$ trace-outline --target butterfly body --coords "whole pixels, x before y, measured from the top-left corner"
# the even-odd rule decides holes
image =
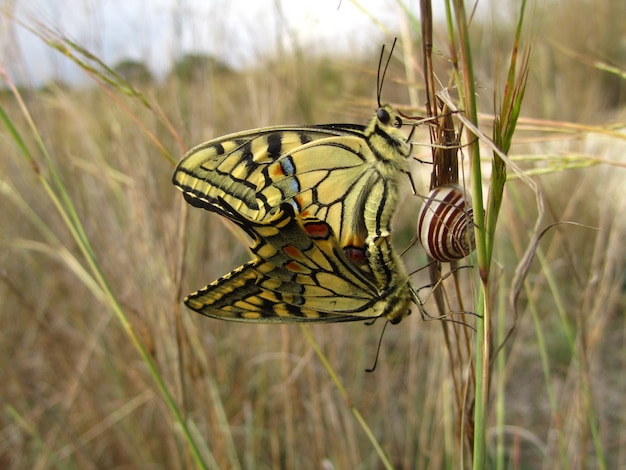
[[[256,259],[188,297],[186,304],[196,311],[220,318],[263,321],[330,321],[352,320],[384,316],[394,323],[409,313],[413,294],[408,277],[390,242],[391,220],[399,199],[400,180],[407,171],[411,147],[399,129],[402,123],[396,111],[388,106],[382,106],[367,126],[344,124],[270,127],[228,135],[195,147],[184,156],[174,173],[173,182],[183,193],[189,203],[220,214],[235,222],[250,235],[254,242],[252,251]]]

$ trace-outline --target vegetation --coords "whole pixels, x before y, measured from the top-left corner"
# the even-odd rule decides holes
[[[376,56],[364,61],[330,54],[303,58],[298,52],[264,59],[248,69],[234,70],[214,58],[190,55],[182,58],[164,81],[155,80],[143,64],[129,61],[108,65],[42,22],[30,29],[92,78],[95,86],[77,89],[51,82],[39,90],[16,86],[0,60],[0,137],[0,392],[3,408],[0,424],[0,468],[382,468],[620,468],[626,466],[625,394],[626,222],[626,119],[625,52],[619,40],[626,11],[623,2],[546,1],[547,14],[510,10],[510,20],[463,19],[456,1],[447,23],[435,24],[434,72],[443,85],[452,80],[455,102],[468,121],[455,117],[457,128],[464,127],[464,159],[483,158],[481,177],[466,165],[460,174],[469,187],[470,172],[493,220],[470,269],[459,269],[445,280],[446,311],[440,312],[430,288],[420,290],[427,312],[463,323],[421,319],[417,312],[383,334],[377,370],[365,373],[374,361],[382,323],[298,326],[227,323],[202,318],[182,308],[181,297],[248,260],[246,246],[219,217],[187,206],[170,182],[173,166],[187,147],[229,132],[279,123],[366,122],[375,108]],[[407,10],[403,19],[410,26],[387,74],[383,98],[423,116],[424,90],[419,13]],[[400,208],[393,240],[399,249],[410,244],[421,199],[428,190],[431,166],[414,162],[417,196],[408,195]],[[424,253],[415,245],[403,257],[416,287],[430,285]],[[481,130],[507,152],[503,160],[484,136],[477,140],[471,133],[473,111]],[[493,202],[497,188],[503,161],[509,171],[501,207]],[[432,149],[416,145],[416,157],[429,161]],[[428,126],[421,126],[415,140],[429,143]],[[474,76],[467,74],[470,50]],[[2,19],[14,21],[7,7]]]

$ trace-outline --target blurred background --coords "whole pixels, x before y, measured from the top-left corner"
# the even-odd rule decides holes
[[[5,1],[0,1],[0,247],[0,468],[192,468],[200,465],[187,444],[192,438],[208,468],[382,468],[372,444],[349,409],[356,406],[397,468],[459,468],[457,386],[470,365],[449,360],[451,344],[472,349],[472,340],[449,342],[438,320],[424,321],[417,312],[384,333],[376,372],[366,373],[375,358],[383,323],[311,325],[311,332],[346,389],[345,401],[298,326],[228,323],[201,317],[183,308],[180,299],[250,259],[246,246],[215,214],[188,208],[170,180],[174,165],[188,148],[220,135],[268,125],[340,122],[367,123],[376,109],[376,76],[381,45],[400,39],[383,87],[383,101],[409,108],[417,95],[417,115],[424,100],[418,2],[332,1],[155,1]],[[528,8],[523,37],[532,47],[527,89],[511,156],[539,185],[546,203],[545,225],[568,221],[581,225],[555,225],[542,239],[520,299],[517,329],[502,351],[492,383],[493,411],[487,430],[489,444],[503,438],[504,460],[489,452],[490,461],[511,468],[626,468],[626,323],[626,255],[623,241],[626,234],[626,3],[609,0],[549,0]],[[470,23],[479,105],[486,124],[500,104],[520,6],[518,1],[480,2]],[[493,334],[501,335],[512,326],[511,283],[537,214],[534,194],[513,175],[508,182],[497,232],[491,301],[498,314]],[[413,162],[417,196],[407,192],[396,217],[394,244],[401,251],[414,239],[417,211],[427,190],[431,166]],[[444,5],[435,5],[434,58],[441,89],[454,73]],[[410,272],[427,264],[422,250],[413,245],[402,257]],[[463,294],[450,293],[456,309],[471,311],[472,295],[467,278]],[[416,157],[430,159],[427,132],[419,130]],[[429,285],[423,269],[411,276],[416,287]],[[489,188],[489,152],[485,152],[485,189]],[[168,391],[182,416],[177,416],[160,385]]]

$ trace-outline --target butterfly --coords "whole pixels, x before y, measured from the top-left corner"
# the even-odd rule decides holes
[[[344,302],[351,297],[369,298],[370,303],[355,303],[355,319],[383,316],[394,323],[410,313],[413,291],[403,265],[390,243],[392,217],[399,200],[401,179],[407,173],[411,146],[400,130],[402,123],[401,115],[389,105],[380,107],[368,125],[338,124],[270,127],[232,134],[198,145],[185,155],[174,172],[173,181],[190,204],[222,215],[246,230],[256,243],[252,250],[258,258],[261,247],[283,252],[283,259],[262,256],[186,298],[185,302],[191,309],[219,318],[294,321],[329,321],[349,314],[329,315],[336,311],[331,300],[304,295],[296,302],[277,301],[288,287],[295,291],[296,283],[284,284],[271,295],[249,280],[261,262],[264,272],[271,280],[286,273],[284,266],[299,260],[290,258],[284,248],[294,248],[301,253],[308,238],[318,251],[306,259],[314,263],[325,256],[332,261],[330,266],[316,268],[325,278],[342,286],[333,293]],[[242,296],[249,300],[256,299],[263,307],[264,315],[257,309],[249,315],[240,309],[237,315],[226,314],[227,306],[241,302]],[[289,232],[292,239],[275,233],[277,221],[286,220],[304,227]],[[324,225],[328,236],[314,242],[306,227]],[[318,282],[300,275],[298,283],[334,288],[324,282]],[[374,299],[386,298],[384,308]],[[209,295],[213,302],[196,301]],[[349,282],[339,283],[344,274],[350,278]]]

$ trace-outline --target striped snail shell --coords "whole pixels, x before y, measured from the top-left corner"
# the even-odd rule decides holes
[[[442,262],[449,262],[461,259],[469,255],[475,249],[473,222],[473,211],[469,194],[460,186],[456,184],[446,184],[431,190],[420,210],[418,220],[418,233],[419,239],[426,253],[435,260]]]

